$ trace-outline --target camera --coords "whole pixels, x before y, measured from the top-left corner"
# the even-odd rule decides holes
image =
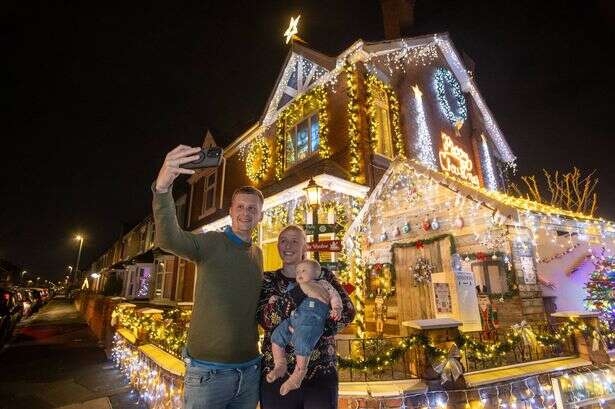
[[[215,167],[219,166],[222,160],[223,156],[223,152],[222,148],[218,147],[212,147],[208,148],[203,148],[196,154],[200,157],[194,161],[189,162],[179,166],[188,169],[199,169],[204,168]]]

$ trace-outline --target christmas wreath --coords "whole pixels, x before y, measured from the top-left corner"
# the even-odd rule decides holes
[[[264,138],[258,137],[252,144],[249,152],[246,158],[246,173],[250,180],[254,182],[258,182],[264,177],[268,170],[271,163],[270,149]]]

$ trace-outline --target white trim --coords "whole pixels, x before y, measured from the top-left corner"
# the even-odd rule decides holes
[[[219,197],[218,208],[222,208],[223,206],[224,190],[225,184],[226,164],[226,159],[224,156],[222,159],[223,163],[222,164],[222,179],[220,184],[220,192]]]
[[[329,174],[321,174],[314,177],[315,182],[325,189],[357,198],[365,198],[369,190],[368,186],[361,185]],[[307,187],[308,181],[304,181],[283,191],[271,196],[265,198],[264,204],[262,210],[265,211],[279,205],[299,198],[305,196],[304,188]],[[226,225],[231,225],[231,220],[228,215],[194,230],[195,233],[217,230]]]
[[[189,227],[191,224],[191,215],[192,205],[194,197],[194,184],[190,184],[190,196],[188,202],[188,217],[186,222],[186,226],[181,226],[184,227]]]
[[[435,36],[435,41],[453,72],[460,83],[463,91],[469,93],[473,98],[483,117],[486,130],[505,162],[513,162],[516,158],[501,131],[491,112],[484,101],[473,80],[468,73],[462,61],[447,35]]]

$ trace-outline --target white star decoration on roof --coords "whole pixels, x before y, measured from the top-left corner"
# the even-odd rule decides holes
[[[295,18],[291,17],[291,18],[289,26],[285,32],[284,35],[286,38],[286,45],[290,42],[294,35],[298,33],[298,28],[297,28],[299,20],[301,16],[300,15]]]

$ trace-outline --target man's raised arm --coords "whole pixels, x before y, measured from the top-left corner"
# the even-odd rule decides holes
[[[155,224],[155,242],[158,247],[195,262],[202,258],[202,240],[200,235],[185,231],[179,227],[172,191],[172,185],[175,179],[181,174],[194,174],[194,170],[181,168],[180,165],[193,161],[199,158],[197,154],[201,148],[193,148],[183,145],[179,145],[167,154],[156,180],[152,187],[153,193],[153,212]]]

